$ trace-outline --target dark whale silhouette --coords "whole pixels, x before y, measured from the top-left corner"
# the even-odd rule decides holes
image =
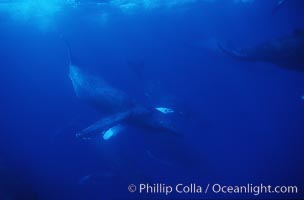
[[[268,41],[256,46],[251,48],[235,49],[231,49],[219,44],[219,48],[225,53],[230,56],[240,60],[249,61],[257,61],[268,62],[287,69],[299,71],[304,71],[304,30],[298,29],[293,31],[292,35],[285,36]]]
[[[108,140],[124,129],[125,125],[130,125],[137,126],[154,131],[177,134],[176,128],[174,127],[169,115],[174,114],[174,110],[164,107],[149,107],[143,106],[138,103],[132,98],[122,91],[113,87],[107,82],[100,77],[95,76],[89,73],[85,72],[72,62],[73,57],[71,53],[69,44],[61,34],[60,36],[66,46],[68,51],[69,65],[69,76],[72,82],[76,96],[97,110],[105,116],[85,129],[76,134],[77,138],[88,139],[102,134],[104,140]]]
[[[88,139],[101,134],[106,141],[123,129],[124,125],[133,125],[152,130],[170,133],[176,133],[176,132],[166,112],[162,112],[153,107],[149,108],[142,106],[134,101],[123,92],[111,86],[105,81],[100,78],[84,72],[78,67],[74,65],[70,65],[70,70],[69,75],[72,82],[76,95],[85,102],[91,105],[106,116],[87,128],[77,133],[77,137],[85,139]],[[171,114],[173,110],[169,110]]]

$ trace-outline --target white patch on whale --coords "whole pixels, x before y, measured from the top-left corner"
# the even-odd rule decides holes
[[[104,140],[108,140],[113,137],[115,136],[124,129],[124,126],[120,125],[115,125],[117,126],[112,127],[109,129],[103,132],[103,136],[102,136]]]
[[[155,109],[160,112],[164,114],[170,114],[175,112],[173,109],[164,107],[156,107]]]

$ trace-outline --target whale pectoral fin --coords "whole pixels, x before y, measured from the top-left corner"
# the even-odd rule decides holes
[[[77,138],[86,139],[90,139],[99,135],[102,134],[105,140],[109,139],[115,135],[122,130],[122,125],[123,121],[127,119],[129,117],[130,113],[131,112],[121,112],[101,119],[75,135]]]
[[[119,133],[124,129],[124,126],[120,124],[119,124],[117,125],[116,125],[110,128],[102,133],[103,134],[102,138],[105,140],[108,140],[115,136]]]

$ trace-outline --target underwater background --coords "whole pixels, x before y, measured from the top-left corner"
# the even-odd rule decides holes
[[[138,1],[134,0],[82,1],[37,0],[9,1],[0,0],[0,176],[0,200],[55,200],[72,199],[76,200],[147,199],[250,199],[254,198],[267,199],[303,198],[304,164],[304,73],[281,68],[273,64],[261,62],[243,62],[226,55],[217,47],[220,42],[248,47],[285,35],[290,35],[296,29],[304,28],[304,2],[300,0],[289,0],[274,13],[273,9],[278,1],[274,0],[265,1],[203,0]],[[174,109],[176,115],[173,120],[179,131],[178,136],[136,127],[128,127],[120,134],[105,142],[99,136],[91,140],[82,140],[75,137],[76,133],[100,119],[104,115],[77,98],[69,75],[69,61],[65,40],[69,43],[73,61],[82,69],[104,79],[114,87],[118,88],[137,101],[153,107],[162,106]],[[264,194],[257,196],[246,194],[182,194],[174,195],[129,193],[128,184],[163,183],[168,185],[197,183],[203,185],[210,183],[220,183],[224,185],[264,184],[277,185],[298,185],[299,194]]]

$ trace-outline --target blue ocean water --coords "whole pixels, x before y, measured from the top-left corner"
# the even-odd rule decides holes
[[[265,62],[246,62],[228,56],[217,47],[220,42],[242,47],[249,47],[283,36],[292,34],[295,29],[303,29],[303,14],[304,2],[300,0],[288,0],[273,13],[278,0],[263,1],[205,0],[161,1],[74,1],[25,0],[21,1],[0,1],[0,162],[0,200],[54,200],[73,199],[77,200],[146,199],[253,199],[270,199],[303,198],[304,138],[304,73]],[[130,125],[108,141],[104,141],[101,134],[88,141],[74,137],[77,133],[106,115],[77,97],[69,76],[69,60],[65,41],[70,47],[73,63],[83,70],[105,80],[111,86],[120,90],[139,103],[148,107],[164,106],[174,110],[172,121],[179,134],[171,134]],[[275,186],[294,185],[299,188],[298,194],[216,194],[211,192],[200,194],[151,194],[127,191],[130,184],[158,184],[175,185],[180,183],[202,185],[203,189],[209,184],[235,185],[262,184]]]

